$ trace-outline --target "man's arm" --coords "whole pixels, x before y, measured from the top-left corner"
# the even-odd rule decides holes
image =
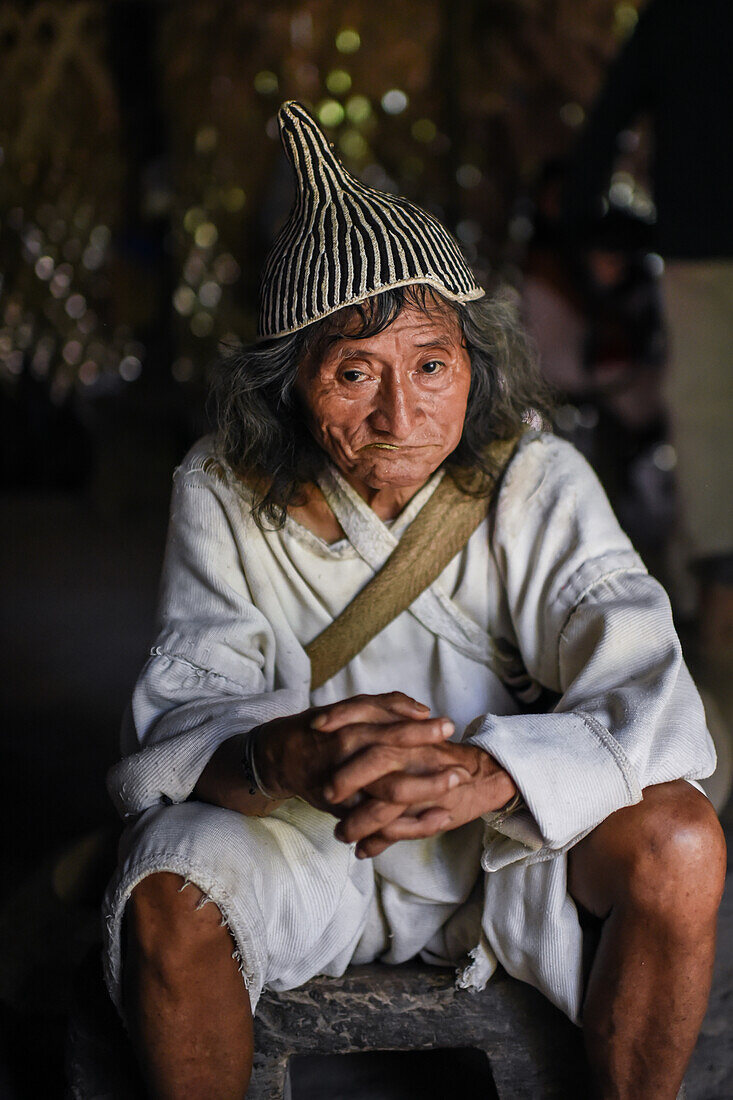
[[[267,794],[251,790],[242,768],[243,738],[237,735],[222,744],[205,767],[192,793],[200,799],[252,816],[264,816],[287,798],[299,797],[322,810],[343,817],[364,784],[358,777],[367,777],[370,762],[379,761],[379,774],[389,769],[397,754],[428,753],[438,749],[454,731],[453,723],[444,718],[430,718],[428,708],[400,692],[381,695],[355,697],[263,724],[254,731],[256,771]],[[335,773],[348,762],[357,774],[357,784],[344,804],[332,794]],[[438,797],[450,785],[446,769],[436,768],[424,786],[429,798]]]
[[[618,523],[595,475],[579,452],[563,441],[548,435],[527,444],[518,457],[513,476],[505,482],[498,504],[494,543],[516,641],[531,677],[560,697],[550,713],[482,716],[474,723],[467,741],[486,749],[514,777],[528,808],[515,825],[533,827],[542,846],[556,851],[570,844],[617,809],[639,802],[644,787],[680,778],[702,778],[714,770],[715,756],[698,694],[684,664],[666,593],[648,573]]]
[[[494,543],[512,629],[530,677],[560,697],[551,713],[488,714],[477,717],[462,745],[444,748],[485,751],[484,767],[502,769],[517,786],[527,807],[497,828],[517,843],[503,843],[498,866],[540,849],[559,850],[572,844],[614,811],[639,801],[644,787],[679,778],[702,778],[713,770],[715,758],[699,698],[683,662],[666,594],[648,574],[619,526],[588,463],[569,445],[550,436],[527,442],[510,468],[498,502]],[[455,801],[455,823],[464,820],[463,797],[469,813],[480,806],[473,793],[460,786],[446,797]],[[398,839],[397,830],[407,827],[402,822],[383,831],[383,839]]]
[[[273,688],[268,668],[274,665],[275,639],[269,623],[253,603],[242,568],[228,510],[231,492],[203,468],[197,455],[175,477],[158,615],[159,634],[135,687],[123,728],[123,759],[111,769],[108,778],[109,793],[123,816],[134,816],[153,806],[185,801],[191,794],[208,762],[222,744],[276,718],[302,711],[308,704],[307,689]]]

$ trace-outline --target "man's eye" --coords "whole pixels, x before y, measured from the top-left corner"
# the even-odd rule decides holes
[[[436,360],[432,360],[423,364],[421,369],[423,373],[430,375],[437,373],[444,365],[443,361]]]
[[[351,382],[355,382],[359,381],[362,376],[362,372],[356,369],[348,369],[343,372],[342,376],[344,380]]]

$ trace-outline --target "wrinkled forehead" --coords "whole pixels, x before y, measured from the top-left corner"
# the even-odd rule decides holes
[[[322,358],[336,345],[358,341],[360,345],[367,345],[372,340],[377,340],[385,334],[394,335],[399,334],[416,343],[428,343],[432,340],[453,343],[460,345],[464,342],[463,332],[458,315],[454,309],[439,297],[429,291],[417,301],[407,297],[400,309],[386,314],[376,299],[366,299],[362,302],[337,311],[324,324],[318,338],[311,349],[311,357]]]

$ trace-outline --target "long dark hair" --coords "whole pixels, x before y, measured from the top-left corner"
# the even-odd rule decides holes
[[[281,527],[289,505],[302,502],[302,487],[314,481],[329,460],[312,437],[294,385],[298,369],[306,355],[316,355],[337,339],[370,337],[386,329],[408,304],[428,314],[448,307],[457,315],[471,364],[471,381],[462,438],[448,460],[455,475],[491,472],[485,453],[491,441],[511,438],[530,420],[547,424],[552,400],[539,372],[529,341],[518,321],[513,303],[506,292],[466,303],[451,302],[423,283],[390,289],[344,309],[287,336],[227,350],[218,363],[212,386],[218,429],[218,453],[235,473],[251,482],[253,474],[262,491],[256,492],[252,515],[261,527]]]

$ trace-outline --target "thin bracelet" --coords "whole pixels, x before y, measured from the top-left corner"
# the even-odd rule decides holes
[[[500,808],[499,812],[502,816],[504,818],[508,817],[519,810],[522,807],[523,803],[521,792],[517,789],[514,795],[505,806]]]
[[[524,808],[524,802],[520,791],[517,789],[514,796],[502,807],[495,811],[485,819],[489,825],[493,826],[502,823],[518,811]]]
[[[244,735],[241,764],[243,773],[248,785],[249,794],[254,795],[259,793],[270,800],[276,800],[276,796],[269,792],[263,785],[254,760],[254,749],[259,727],[255,727]]]

